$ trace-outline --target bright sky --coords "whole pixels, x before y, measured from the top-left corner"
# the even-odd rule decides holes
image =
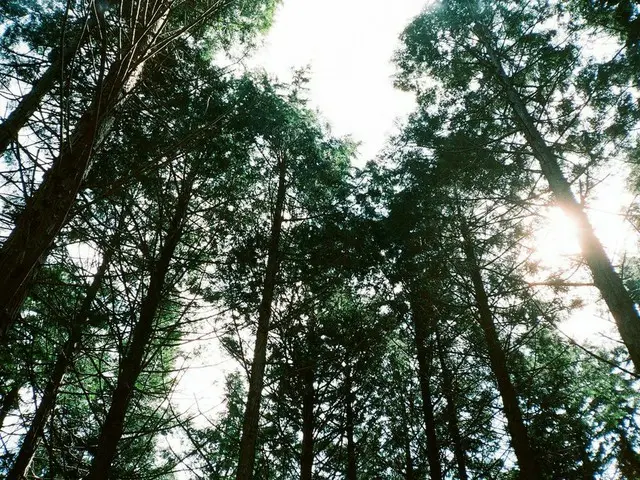
[[[362,143],[359,153],[359,165],[372,158],[381,148],[390,133],[394,132],[394,120],[409,113],[414,107],[412,95],[394,90],[392,77],[395,71],[391,59],[399,44],[398,37],[409,21],[421,11],[428,0],[285,0],[276,15],[275,22],[265,41],[265,45],[254,56],[249,65],[263,68],[283,80],[289,80],[291,70],[311,65],[310,101],[330,123],[336,135],[351,135],[353,139]]]

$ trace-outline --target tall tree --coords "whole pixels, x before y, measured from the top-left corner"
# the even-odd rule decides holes
[[[196,8],[186,2],[142,1],[128,5],[132,16],[126,16],[113,34],[103,36],[101,55],[101,66],[90,104],[78,119],[72,134],[61,142],[60,153],[44,177],[41,185],[28,200],[16,219],[15,226],[3,244],[0,253],[0,336],[4,335],[20,307],[27,289],[27,283],[33,270],[49,248],[66,221],[89,170],[94,149],[103,142],[110,132],[118,111],[140,80],[149,58],[166,48],[177,38],[194,27],[217,20],[224,20],[229,13],[238,15],[261,16],[263,4],[250,2],[246,5],[197,3]],[[112,37],[127,40],[115,42],[113,55],[105,42]],[[177,25],[172,19],[177,15]]]
[[[525,424],[518,397],[508,371],[506,356],[498,336],[479,264],[474,248],[474,242],[466,219],[460,218],[460,225],[463,242],[464,252],[473,288],[479,322],[484,334],[492,370],[496,379],[501,397],[513,448],[517,457],[522,479],[530,479],[541,478],[541,473],[531,445],[530,437]]]
[[[33,419],[23,440],[18,454],[11,469],[7,475],[7,479],[18,480],[24,478],[34,455],[44,429],[54,407],[59,390],[62,384],[63,378],[77,351],[83,332],[91,311],[92,305],[95,300],[109,265],[114,248],[118,245],[117,238],[110,246],[111,250],[104,253],[101,263],[90,286],[88,286],[85,297],[76,316],[71,322],[69,335],[57,357],[52,371]]]
[[[417,88],[420,76],[431,72],[441,83],[435,89],[446,87],[446,102],[462,107],[458,114],[454,113],[446,122],[459,132],[462,127],[478,133],[475,142],[489,149],[508,141],[518,144],[523,156],[514,165],[526,170],[527,155],[535,158],[556,202],[576,222],[578,238],[585,261],[601,294],[617,324],[618,329],[636,368],[640,368],[640,320],[634,303],[596,235],[581,203],[574,193],[561,160],[572,152],[594,162],[594,153],[603,154],[602,136],[571,110],[583,111],[594,91],[586,98],[571,94],[571,86],[579,83],[574,71],[580,67],[578,49],[571,40],[561,43],[558,37],[563,30],[547,27],[552,18],[556,18],[562,28],[562,21],[544,0],[522,5],[508,1],[494,3],[449,1],[420,16],[406,30],[404,36],[405,48],[398,59],[405,72],[403,82],[409,88]],[[568,114],[555,121],[551,108],[557,107]],[[506,117],[497,114],[505,107],[509,113]],[[493,118],[486,118],[487,110],[496,113]],[[434,92],[430,95],[423,95],[424,100],[439,95]],[[456,100],[454,92],[461,95]]]
[[[255,92],[257,101],[253,104],[261,109],[253,115],[263,133],[256,146],[259,153],[268,163],[263,167],[266,174],[273,179],[272,193],[268,198],[270,209],[268,215],[270,225],[266,243],[266,264],[260,288],[257,325],[239,459],[236,479],[241,480],[251,480],[253,473],[262,394],[267,357],[267,348],[274,297],[279,281],[279,273],[283,256],[282,236],[286,213],[295,218],[300,211],[304,216],[314,211],[314,205],[322,205],[332,201],[331,188],[341,188],[341,182],[350,153],[349,146],[326,135],[313,113],[306,109],[298,95],[299,85],[295,83],[287,98],[281,95],[269,85],[263,83]],[[289,201],[290,197],[299,202],[297,206]]]

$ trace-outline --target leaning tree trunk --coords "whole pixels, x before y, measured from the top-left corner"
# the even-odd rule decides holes
[[[399,437],[402,444],[404,457],[404,476],[405,480],[414,480],[416,473],[413,455],[411,451],[411,429],[414,406],[413,397],[410,392],[407,392],[406,385],[407,378],[399,368],[395,367],[391,371],[391,378],[393,387],[393,395],[387,399],[387,403],[390,407],[398,409],[396,412],[399,417],[393,423],[397,430],[391,433],[392,437]]]
[[[236,476],[236,480],[252,480],[255,461],[255,451],[258,433],[260,407],[265,374],[267,345],[272,305],[279,267],[280,259],[279,247],[281,234],[286,196],[286,164],[282,156],[278,161],[279,174],[274,213],[271,228],[267,257],[267,262],[262,291],[262,297],[258,314],[258,323],[254,348],[254,356],[251,369],[247,399],[245,408],[239,458]]]
[[[410,300],[411,312],[413,322],[418,365],[418,373],[422,399],[423,417],[425,424],[427,439],[427,455],[430,472],[430,479],[435,480],[442,480],[443,476],[440,460],[440,448],[437,433],[430,381],[431,347],[426,346],[431,343],[429,339],[430,335],[430,326],[433,321],[433,313],[424,292],[412,292]]]
[[[491,369],[496,379],[501,398],[513,449],[517,458],[520,469],[520,480],[537,480],[543,478],[536,462],[533,450],[531,446],[527,430],[519,404],[517,395],[508,371],[506,357],[497,332],[487,294],[484,285],[478,261],[476,257],[469,229],[465,221],[461,218],[461,230],[466,261],[471,279],[479,317],[479,322],[486,342]]]
[[[62,80],[67,69],[78,51],[89,38],[87,31],[92,30],[97,23],[92,16],[89,21],[84,21],[77,25],[79,32],[72,32],[66,35],[68,42],[57,51],[52,52],[52,62],[40,77],[34,83],[30,91],[23,96],[11,113],[0,125],[0,157],[11,143],[17,139],[20,130],[39,107],[43,98],[51,92],[57,82]]]
[[[505,72],[490,35],[484,27],[476,27],[475,32],[486,49],[495,70],[494,75],[502,87],[522,132],[537,160],[555,198],[562,209],[576,222],[579,242],[583,256],[591,272],[595,286],[598,288],[614,319],[622,339],[628,350],[636,371],[640,372],[640,318],[634,302],[625,287],[621,278],[615,270],[592,226],[582,206],[573,193],[553,151],[546,142],[537,127],[522,98],[515,88],[511,79]]]
[[[20,309],[27,290],[26,285],[34,268],[50,247],[59,231],[63,227],[87,172],[94,147],[102,142],[112,126],[116,110],[138,81],[151,49],[165,23],[169,9],[157,10],[152,18],[147,23],[136,28],[136,34],[129,47],[112,65],[98,88],[93,102],[80,118],[72,135],[62,146],[60,154],[54,161],[51,169],[47,171],[39,188],[27,202],[16,222],[15,227],[0,249],[0,339],[4,335]]]
[[[171,261],[180,240],[187,214],[188,206],[194,179],[186,180],[178,200],[160,255],[153,268],[147,292],[141,303],[140,317],[133,330],[125,356],[120,365],[117,383],[112,396],[111,404],[100,433],[97,450],[95,454],[86,480],[104,480],[108,478],[110,468],[115,456],[118,443],[123,433],[125,417],[135,388],[135,384],[142,369],[143,361],[147,347],[152,337],[155,319],[165,291],[165,284]]]
[[[463,445],[458,419],[458,413],[455,398],[455,390],[453,382],[453,376],[447,364],[446,357],[437,324],[435,328],[436,342],[436,347],[442,375],[443,383],[443,391],[446,402],[446,412],[448,429],[453,443],[454,454],[459,480],[468,480],[468,475],[467,471],[465,449]]]
[[[404,389],[399,389],[400,394],[395,400],[396,403],[400,405],[401,413],[401,421],[398,425],[400,426],[402,438],[404,457],[405,471],[404,480],[414,480],[416,477],[413,455],[411,451],[411,440],[410,429],[412,413],[414,409],[413,400],[410,398],[407,399],[405,395]],[[401,385],[402,379],[402,375],[394,369],[394,380],[397,385]]]
[[[414,471],[414,461],[412,456],[411,449],[410,440],[407,435],[404,440],[404,445],[405,467],[405,480],[414,480],[415,476]]]
[[[618,430],[618,453],[617,458],[620,470],[624,477],[628,479],[635,479],[640,478],[640,456],[634,449],[628,438],[628,434],[624,429],[620,428]]]
[[[78,312],[72,322],[69,336],[57,358],[50,378],[47,383],[40,403],[36,409],[34,417],[28,430],[12,467],[7,476],[7,480],[20,480],[24,478],[34,455],[43,431],[54,407],[63,378],[76,353],[93,304],[107,270],[113,253],[113,248],[105,255],[91,284],[88,289],[84,300]]]

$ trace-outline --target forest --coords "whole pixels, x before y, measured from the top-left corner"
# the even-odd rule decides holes
[[[425,8],[406,25],[395,45],[393,86],[414,96],[415,107],[378,154],[357,166],[359,144],[350,136],[338,136],[308,98],[309,71],[301,67],[286,83],[258,68],[242,68],[234,59],[256,50],[278,17],[280,0],[1,0],[0,5],[0,479],[25,479],[446,480],[533,480],[640,479],[640,25],[640,3],[633,0],[425,0]],[[635,235],[632,246],[620,252],[604,241],[594,215],[596,197],[617,198],[626,192],[633,200],[619,216]],[[578,252],[554,264],[541,260],[538,231],[554,208],[573,229]],[[580,338],[566,328],[586,330],[596,314],[610,333]],[[184,400],[194,388],[204,389],[213,408]],[[617,188],[601,188],[611,175],[622,178]],[[218,382],[209,373],[224,362]]]

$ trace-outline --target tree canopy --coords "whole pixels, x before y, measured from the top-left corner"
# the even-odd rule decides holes
[[[253,51],[271,26],[279,6],[276,0],[11,0],[0,4],[0,353],[0,477],[10,479],[210,479],[566,480],[640,478],[640,264],[637,247],[615,252],[602,236],[592,205],[607,177],[621,174],[635,201],[621,216],[638,231],[640,4],[632,1],[584,0],[442,0],[430,3],[403,29],[394,55],[396,88],[412,93],[416,107],[376,157],[357,167],[358,145],[351,137],[336,135],[308,96],[309,71],[302,68],[287,83],[259,69],[229,68],[220,60]],[[541,259],[538,233],[551,209],[560,209],[574,227],[579,254],[553,266]],[[611,323],[611,337],[582,339],[566,331],[568,323],[586,325],[594,311]],[[184,401],[195,388],[205,392],[203,404]]]

